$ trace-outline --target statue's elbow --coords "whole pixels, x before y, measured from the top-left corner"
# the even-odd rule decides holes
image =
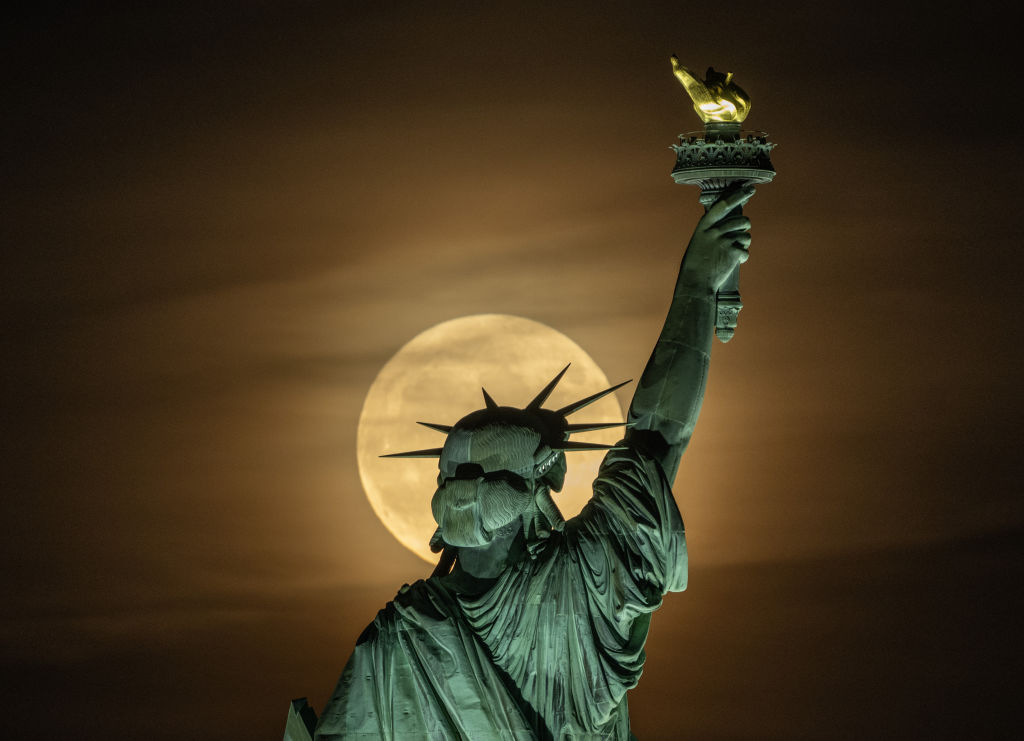
[[[686,591],[688,584],[688,557],[684,533],[680,532],[678,536],[676,547],[674,548],[675,556],[672,561],[669,583],[669,588],[665,591],[679,592]]]

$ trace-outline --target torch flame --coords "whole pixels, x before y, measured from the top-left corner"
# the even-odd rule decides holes
[[[712,68],[707,69],[706,79],[702,81],[686,68],[679,64],[678,58],[674,54],[671,58],[673,72],[683,85],[694,104],[694,109],[703,122],[742,122],[750,112],[751,102],[749,96],[738,86],[732,82],[733,73],[720,74]]]

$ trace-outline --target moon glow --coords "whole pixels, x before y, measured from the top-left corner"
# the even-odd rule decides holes
[[[499,405],[523,407],[568,363],[572,365],[544,406],[555,409],[612,386],[594,360],[569,337],[539,322],[511,315],[485,314],[458,318],[435,325],[410,340],[384,365],[368,391],[360,417],[357,434],[357,459],[362,484],[373,510],[398,541],[425,560],[436,561],[427,544],[436,527],[429,504],[436,487],[437,459],[384,459],[381,454],[443,446],[444,435],[414,423],[424,421],[450,425],[484,405],[480,388],[484,386]],[[591,496],[591,486],[604,452],[568,452],[568,470],[563,491],[553,496],[566,519],[576,515]],[[618,400],[612,393],[573,415],[571,422],[618,422],[624,419]],[[614,428],[573,436],[574,440],[612,444],[622,437],[622,429]]]

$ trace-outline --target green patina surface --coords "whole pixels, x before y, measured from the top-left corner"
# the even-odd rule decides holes
[[[564,416],[580,407],[552,411],[539,408],[557,379],[523,411],[489,405],[452,426],[445,447],[434,452],[442,465],[433,509],[439,526],[432,542],[444,554],[433,577],[403,587],[362,634],[317,725],[316,739],[531,739],[630,738],[626,692],[640,680],[651,615],[667,592],[686,589],[687,559],[683,523],[671,491],[681,456],[694,430],[704,396],[714,326],[716,291],[747,255],[750,221],[738,211],[754,192],[749,188],[723,195],[700,220],[684,255],[665,324],[632,398],[625,437],[606,455],[587,508],[566,523],[550,498],[564,477],[569,428]]]

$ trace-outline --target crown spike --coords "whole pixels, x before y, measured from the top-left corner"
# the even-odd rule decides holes
[[[442,433],[447,434],[451,432],[453,426],[421,421],[418,421],[417,424],[424,426]]]
[[[590,423],[568,424],[564,429],[570,435],[575,433],[600,430],[620,426],[630,426],[633,424],[624,420],[623,422],[599,423]]]
[[[527,406],[526,409],[531,410],[539,409],[567,371],[571,364],[567,364],[538,394]]]
[[[487,409],[497,409],[498,405],[488,393],[485,388],[481,388],[483,395],[485,403]]]
[[[550,447],[555,450],[560,450],[569,452],[574,451],[613,450],[621,450],[626,449],[622,446],[593,443],[564,441],[553,445]]]
[[[559,409],[557,413],[563,416],[568,416],[622,387],[631,382],[632,378],[616,385]]]
[[[431,449],[427,449],[390,454],[382,455],[378,457],[385,458],[439,458],[443,452],[443,448],[433,448]]]

